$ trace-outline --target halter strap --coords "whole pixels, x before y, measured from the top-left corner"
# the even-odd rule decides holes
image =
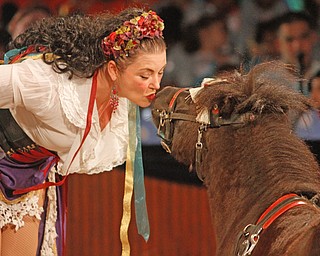
[[[176,102],[176,100],[180,93],[184,91],[188,90],[188,88],[182,88],[178,90],[173,96],[169,104],[169,110],[171,110],[174,106]]]
[[[255,225],[251,224],[247,225],[244,229],[239,235],[237,240],[237,244],[235,248],[235,254],[233,255],[240,256],[244,256],[251,255],[252,252],[259,240],[260,236],[259,236],[261,232],[269,227],[277,218],[290,209],[296,206],[309,204],[307,203],[309,202],[296,194],[292,193],[283,196],[278,199],[266,209],[264,213],[260,217]],[[245,240],[241,242],[241,238],[245,238]]]

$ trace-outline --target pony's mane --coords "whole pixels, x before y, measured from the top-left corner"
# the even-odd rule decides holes
[[[217,80],[207,84],[204,90],[198,95],[197,99],[198,105],[204,106],[210,109],[216,104],[219,108],[221,116],[227,118],[234,114],[242,114],[250,111],[251,112],[257,114],[277,113],[282,114],[286,114],[289,110],[293,113],[299,113],[309,108],[310,104],[309,100],[301,94],[293,89],[295,83],[299,83],[299,79],[295,70],[290,66],[277,61],[272,61],[255,66],[248,74],[242,74],[237,71],[222,74]]]

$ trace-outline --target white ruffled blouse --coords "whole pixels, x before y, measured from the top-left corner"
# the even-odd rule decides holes
[[[41,60],[27,59],[21,63],[6,65],[0,65],[0,108],[9,108],[18,124],[35,143],[56,152],[60,158],[58,165],[58,173],[65,175],[70,163],[82,140],[86,125],[87,112],[91,89],[92,79],[76,78],[68,79],[68,74],[58,74],[52,70],[51,66],[46,64]],[[69,168],[68,173],[81,173],[92,174],[110,170],[114,167],[125,162],[128,142],[128,100],[120,97],[118,107],[107,126],[101,132],[96,104],[94,106],[91,130],[79,152]]]

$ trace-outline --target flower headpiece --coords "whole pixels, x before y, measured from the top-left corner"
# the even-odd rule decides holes
[[[102,47],[105,55],[109,56],[113,55],[115,59],[120,56],[127,56],[130,50],[137,48],[139,44],[141,39],[146,38],[152,38],[159,37],[157,38],[163,37],[163,33],[164,25],[163,21],[155,12],[150,10],[149,12],[143,12],[141,15],[134,18],[129,21],[125,21],[121,27],[104,38],[102,42]]]

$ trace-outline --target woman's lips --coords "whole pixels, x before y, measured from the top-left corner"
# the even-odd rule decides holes
[[[145,97],[150,101],[154,100],[155,98],[155,94],[152,94]]]

